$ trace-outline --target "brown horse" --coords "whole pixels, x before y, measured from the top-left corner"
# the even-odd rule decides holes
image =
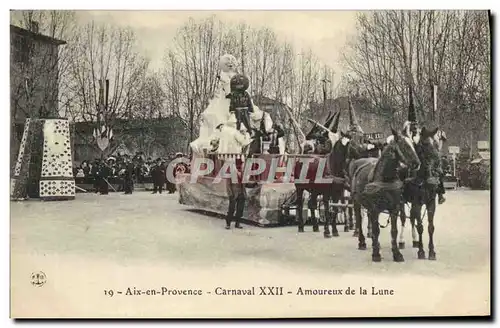
[[[373,248],[372,259],[375,263],[381,261],[379,238],[380,230],[380,226],[378,222],[379,214],[385,211],[389,212],[391,223],[392,252],[394,261],[399,262],[404,261],[403,256],[399,250],[397,242],[397,220],[401,205],[401,200],[403,189],[403,183],[399,177],[398,168],[401,163],[413,170],[418,170],[420,166],[420,162],[412,141],[392,128],[393,141],[387,145],[378,159],[372,158],[356,160],[354,163],[355,170],[352,178],[351,187],[353,201],[356,207],[363,207],[367,209],[368,214],[368,218],[371,222],[373,231],[372,238],[372,246]],[[361,218],[357,218],[359,249],[366,249],[366,244],[361,225]]]
[[[294,158],[301,160],[295,164],[294,171],[297,200],[298,232],[304,232],[305,221],[303,217],[303,206],[304,200],[303,196],[305,191],[309,192],[308,208],[311,212],[313,227],[313,232],[319,232],[319,221],[315,214],[319,195],[321,195],[325,211],[324,238],[330,238],[333,236],[339,236],[336,224],[332,219],[337,214],[330,211],[330,199],[337,201],[341,198],[341,194],[345,188],[345,180],[343,177],[344,167],[340,164],[344,163],[338,158],[345,158],[345,146],[342,141],[338,132],[338,127],[340,111],[328,119],[326,125],[331,130],[324,132],[320,130],[315,131],[309,134],[305,149],[305,153]],[[305,177],[306,182],[302,181],[296,181],[301,177],[302,169],[305,163],[307,166],[307,171]],[[323,173],[321,178],[326,179],[333,179],[332,182],[321,182],[315,181],[319,173]],[[332,227],[332,233],[330,233],[330,224]]]
[[[425,205],[427,213],[429,240],[429,260],[436,260],[436,255],[433,242],[434,224],[434,218],[436,207],[436,199],[438,187],[440,182],[439,178],[442,174],[441,162],[439,154],[439,146],[435,139],[435,136],[439,129],[429,130],[423,127],[420,133],[420,137],[418,142],[415,146],[417,153],[422,164],[415,177],[406,180],[404,187],[403,202],[411,204],[410,217],[410,221],[412,226],[413,246],[418,248],[418,259],[425,259],[425,253],[422,240],[423,228],[422,206]],[[404,209],[401,212],[403,224],[406,217]],[[418,241],[416,240],[415,223],[418,234]]]

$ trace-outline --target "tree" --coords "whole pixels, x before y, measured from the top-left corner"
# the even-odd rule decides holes
[[[45,117],[51,111],[55,109],[49,107],[64,108],[71,99],[67,96],[67,84],[70,60],[75,55],[72,43],[76,36],[76,20],[74,11],[40,10],[24,10],[20,11],[11,11],[11,23],[15,25],[66,42],[68,44],[58,47],[58,56],[54,56],[54,47],[46,47],[37,49],[37,54],[26,66],[20,66],[11,61],[11,69],[15,72],[11,77],[24,76],[25,83],[18,83],[16,88],[11,95],[14,111],[11,117],[16,118],[18,112],[22,112],[24,117]],[[52,76],[51,80],[55,81],[55,85],[47,82],[47,76]],[[43,106],[37,111],[32,110],[39,105]]]
[[[116,120],[133,116],[134,105],[137,101],[140,88],[145,78],[149,62],[136,51],[136,41],[134,33],[130,29],[113,27],[106,25],[98,25],[93,22],[81,28],[74,42],[75,54],[70,63],[69,95],[75,100],[66,108],[70,117],[75,121],[84,121],[95,125],[98,130],[104,127],[111,131]],[[107,98],[102,92],[105,80],[109,80],[109,88]],[[107,107],[103,106],[108,98]]]
[[[198,21],[191,19],[179,29],[174,42],[165,52],[163,76],[165,82],[164,87],[169,110],[183,119],[191,131],[197,130],[200,116],[212,97],[218,81],[219,59],[225,53],[233,54],[240,61],[239,70],[250,78],[250,94],[255,97],[267,97],[288,105],[292,108],[295,116],[299,118],[312,101],[322,97],[320,80],[326,76],[333,81],[333,71],[320,63],[309,49],[298,55],[290,43],[280,41],[276,33],[267,28],[253,28],[246,24],[231,25],[222,23],[213,16],[207,19]],[[278,118],[285,123],[288,119],[287,113],[278,112]],[[306,120],[300,119],[302,124]]]
[[[467,132],[487,129],[489,125],[489,81],[490,71],[489,28],[488,13],[477,11],[378,11],[370,13],[363,13],[358,16],[358,35],[351,43],[343,58],[350,75],[347,84],[358,89],[371,103],[373,108],[389,120],[395,120],[400,123],[405,120],[408,106],[408,87],[413,89],[416,107],[420,120],[444,126],[457,141],[464,142],[462,136]],[[434,113],[432,92],[434,85],[438,85],[438,112]]]

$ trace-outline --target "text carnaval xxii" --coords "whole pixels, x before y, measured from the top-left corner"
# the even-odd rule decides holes
[[[372,296],[388,296],[395,295],[395,291],[392,289],[373,287],[375,286],[352,288],[354,287],[342,288],[324,289],[316,288],[314,289],[299,287],[293,289],[277,286],[253,286],[248,288],[238,289],[220,287],[216,287],[212,290],[192,289],[183,289],[169,288],[163,286],[159,288],[147,289],[142,289],[135,287],[128,287],[122,290],[116,289],[104,289],[104,295],[111,297],[119,295],[126,296],[200,296],[205,295],[228,296],[283,296],[287,295],[308,296],[338,296],[351,295]]]

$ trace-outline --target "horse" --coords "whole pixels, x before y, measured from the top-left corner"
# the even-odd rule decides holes
[[[345,188],[345,180],[343,177],[343,170],[342,161],[345,157],[345,147],[346,141],[341,138],[341,133],[337,132],[340,113],[339,111],[327,120],[326,126],[332,125],[331,130],[317,123],[315,124],[325,131],[318,130],[308,135],[308,139],[303,147],[304,151],[302,157],[312,158],[313,162],[309,162],[305,180],[312,181],[307,183],[295,182],[297,201],[298,232],[303,234],[305,222],[303,216],[303,197],[304,191],[309,191],[309,196],[308,207],[311,211],[313,227],[313,232],[319,232],[319,224],[318,219],[315,214],[319,195],[322,195],[322,200],[325,211],[324,238],[330,238],[339,236],[335,221],[332,225],[332,217],[329,201],[331,199],[337,202],[341,197],[342,193]],[[328,157],[325,163],[323,178],[333,178],[332,182],[318,183],[314,181],[317,175],[321,159]],[[303,165],[303,162],[297,162],[294,168],[294,175],[296,178],[300,177]],[[330,234],[330,224],[333,228]]]
[[[345,155],[346,167],[345,176],[351,181],[354,174],[359,165],[365,163],[369,162],[369,160],[365,161],[356,161],[362,159],[378,158],[383,149],[384,145],[380,143],[376,143],[366,139],[362,139],[358,137],[354,137],[350,134],[346,134],[344,137],[348,139],[346,157]],[[353,214],[355,218],[355,224],[353,237],[358,237],[359,231],[358,227],[361,219],[361,207],[358,202],[355,204],[352,199],[352,189],[351,191],[351,198],[350,202],[353,206],[349,214],[350,218],[349,217],[350,224],[352,224]],[[371,238],[371,222],[368,222],[368,230],[367,237]]]
[[[421,131],[419,140],[415,147],[422,165],[413,178],[406,179],[404,186],[403,199],[403,205],[409,202],[411,206],[410,215],[410,219],[412,230],[413,247],[418,249],[417,255],[419,259],[425,259],[425,253],[422,242],[423,226],[422,206],[425,205],[427,214],[429,239],[429,260],[436,260],[436,253],[434,247],[433,237],[434,229],[434,219],[436,207],[436,198],[439,185],[439,178],[442,174],[441,162],[439,154],[439,145],[435,137],[439,129],[428,130],[424,126]],[[406,216],[403,208],[401,212],[401,219],[404,227]],[[415,222],[418,233],[418,241],[416,237]]]
[[[372,158],[368,158],[356,160],[353,164],[354,174],[352,175],[351,190],[354,204],[357,208],[362,206],[366,208],[368,213],[368,218],[371,222],[373,231],[372,234],[372,244],[373,250],[372,257],[372,261],[377,262],[381,261],[379,238],[380,230],[380,226],[378,222],[379,214],[384,211],[388,211],[390,215],[393,260],[397,262],[405,261],[403,256],[399,250],[397,242],[397,219],[400,212],[403,182],[400,180],[397,168],[401,163],[413,170],[419,170],[421,163],[411,139],[402,135],[397,131],[391,128],[394,137],[393,141],[386,146],[378,159]],[[358,249],[366,249],[365,237],[364,237],[361,224],[360,216],[357,220],[357,227],[359,231],[358,240]]]

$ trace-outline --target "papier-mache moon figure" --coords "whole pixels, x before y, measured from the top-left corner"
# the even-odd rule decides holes
[[[226,54],[221,57],[219,64],[220,71],[218,84],[214,94],[214,96],[201,116],[199,137],[190,144],[194,154],[202,155],[204,150],[213,151],[219,153],[241,153],[243,147],[249,144],[252,140],[249,133],[242,133],[236,129],[236,116],[229,111],[230,105],[230,99],[225,97],[231,92],[230,85],[231,78],[237,74],[237,61],[235,57],[229,54]],[[272,131],[273,123],[270,115],[261,110],[252,103],[254,112],[250,114],[250,124],[252,128],[257,129],[263,128],[267,132]],[[242,127],[242,131],[246,130]]]
[[[229,110],[230,100],[226,99],[226,95],[230,93],[230,81],[233,76],[237,74],[237,61],[235,57],[226,53],[221,58],[219,64],[220,71],[218,78],[218,83],[213,97],[205,110],[201,116],[199,137],[190,144],[192,149],[195,154],[201,155],[204,149],[212,150],[211,141],[214,139],[223,139],[220,145],[219,152],[223,152],[222,148],[228,148],[222,145],[230,144],[236,146],[230,148],[236,148],[241,141],[241,138],[235,139],[234,127],[231,127]],[[252,140],[245,140],[246,143]],[[235,150],[233,149],[225,149],[228,150]]]

